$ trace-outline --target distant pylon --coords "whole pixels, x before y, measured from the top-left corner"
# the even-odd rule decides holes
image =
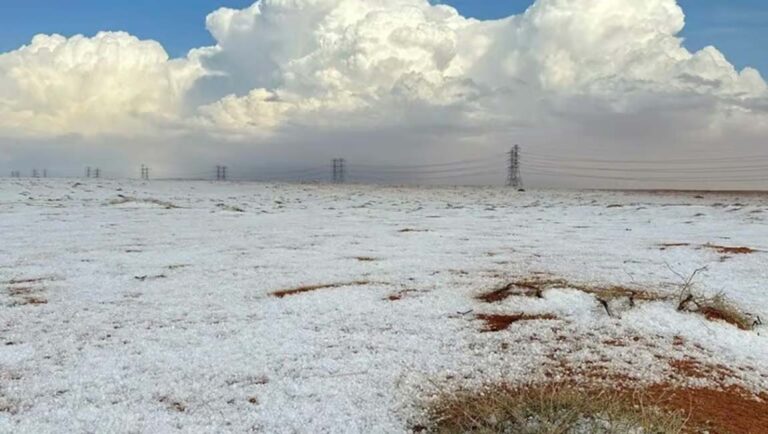
[[[519,189],[523,188],[523,182],[520,170],[520,149],[519,145],[515,145],[509,153],[508,170],[507,186],[514,188]]]
[[[87,167],[86,168],[86,178],[91,178],[91,167],[89,166]]]
[[[149,178],[150,168],[143,164],[141,166],[141,179],[144,180],[149,180]]]
[[[345,182],[346,175],[345,170],[346,170],[345,163],[345,159],[341,158],[337,158],[332,160],[332,182],[336,184],[341,184]]]
[[[216,176],[217,181],[226,181],[227,179],[227,166],[216,166],[217,173]]]
[[[94,178],[100,178],[101,174],[100,168],[96,168],[94,172]]]

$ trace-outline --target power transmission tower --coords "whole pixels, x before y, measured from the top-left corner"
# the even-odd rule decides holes
[[[37,169],[33,169],[32,172],[32,177],[35,178],[39,178],[39,174]]]
[[[45,178],[47,178],[47,169],[43,169],[42,173],[42,177]]]
[[[141,166],[141,179],[144,180],[149,180],[149,178],[150,168],[143,164]]]
[[[226,181],[227,179],[227,166],[216,166],[217,172],[217,173],[216,177],[217,181]]]
[[[101,172],[100,173],[100,168],[96,168],[94,172],[94,178],[100,178]]]
[[[341,184],[345,182],[346,174],[345,159],[342,158],[332,159],[332,182],[336,184]]]
[[[91,167],[89,166],[87,167],[86,168],[86,178],[91,178]]]
[[[21,172],[19,171],[11,171],[11,177],[14,178],[20,178],[21,176]]]
[[[507,186],[518,189],[523,189],[523,182],[520,170],[520,149],[519,145],[515,145],[509,153],[508,170]]]

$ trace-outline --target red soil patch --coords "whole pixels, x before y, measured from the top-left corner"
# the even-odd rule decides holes
[[[651,386],[647,391],[649,395],[657,400],[659,406],[674,411],[682,411],[689,416],[688,426],[691,433],[707,429],[712,434],[758,434],[768,432],[768,396],[757,396],[743,389],[734,386],[720,390],[698,388],[676,389],[664,384]]]
[[[592,390],[598,393],[607,386],[628,399],[636,400],[640,398],[640,404],[655,406],[671,412],[682,412],[688,419],[684,433],[737,434],[755,434],[768,433],[768,393],[756,394],[737,386],[726,386],[724,381],[735,376],[734,371],[723,365],[709,365],[691,358],[668,361],[676,378],[666,382],[643,386],[630,377],[612,372],[609,367],[591,363],[573,367],[560,358],[554,366],[554,371],[549,370],[544,374],[548,377],[568,378],[553,384],[557,386],[576,387],[586,390]],[[710,388],[702,387],[680,387],[679,379],[701,379],[712,380],[721,385]]]
[[[712,249],[722,254],[750,254],[755,253],[758,251],[752,248],[744,247],[734,247],[715,245],[711,244],[707,244],[703,246],[706,248]]]
[[[486,322],[486,327],[482,332],[497,332],[508,329],[511,324],[522,321],[543,320],[557,320],[556,316],[550,314],[536,315],[521,314],[507,315],[498,314],[488,315],[482,314],[477,316],[477,318]]]
[[[706,378],[712,380],[716,380],[721,383],[727,378],[735,376],[735,374],[731,369],[721,364],[715,365],[710,365],[704,364],[694,359],[688,358],[672,360],[668,362],[674,373],[686,378]]]
[[[274,297],[282,298],[323,289],[339,288],[349,286],[364,286],[371,283],[367,281],[354,281],[356,282],[341,283],[329,284],[311,285],[276,291],[271,293]]]

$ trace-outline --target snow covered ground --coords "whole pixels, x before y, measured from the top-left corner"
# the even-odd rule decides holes
[[[475,297],[514,280],[542,276],[598,287],[624,286],[668,296],[680,291],[680,277],[707,266],[695,279],[697,294],[722,294],[754,318],[768,319],[768,195],[733,194],[513,191],[501,188],[414,188],[178,182],[39,180],[0,180],[0,433],[108,432],[407,432],[418,417],[419,401],[441,387],[507,380],[521,383],[603,371],[642,382],[675,381],[701,384],[716,382],[711,374],[685,377],[675,360],[716,367],[723,380],[757,392],[768,390],[768,328],[761,325],[748,331],[692,313],[678,312],[673,300],[638,301],[634,307],[617,305],[610,316],[594,294],[564,285],[544,291],[541,298],[514,296],[491,304]],[[522,321],[490,334],[478,314],[549,314],[557,319]],[[752,253],[723,252],[710,245],[754,248]],[[305,291],[279,298],[272,293],[302,287]]]

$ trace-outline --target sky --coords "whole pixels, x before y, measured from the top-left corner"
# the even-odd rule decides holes
[[[543,185],[646,185],[693,185],[724,158],[730,163],[715,186],[763,186],[753,157],[768,158],[764,140],[768,131],[768,61],[762,41],[768,40],[768,4],[759,0],[445,0],[456,12],[418,0],[300,0],[287,4],[278,0],[265,0],[259,9],[247,0],[187,0],[183,2],[70,0],[66,1],[3,0],[0,23],[0,169],[44,165],[72,172],[85,158],[118,171],[119,163],[145,161],[172,173],[195,172],[213,159],[303,166],[335,156],[367,161],[387,179],[386,165],[495,159],[515,143],[522,143],[531,163],[523,172]],[[462,166],[472,182],[491,182],[476,175],[472,165]],[[677,167],[647,166],[652,161],[679,161]]]

